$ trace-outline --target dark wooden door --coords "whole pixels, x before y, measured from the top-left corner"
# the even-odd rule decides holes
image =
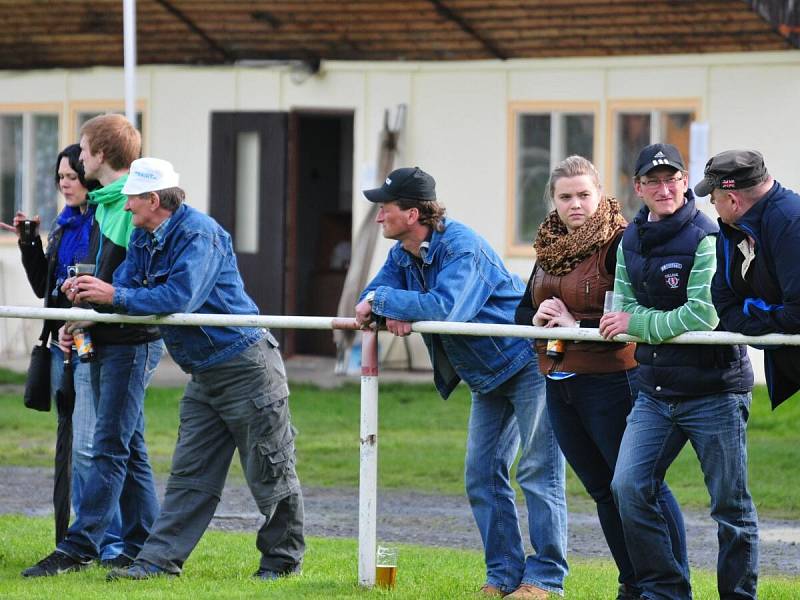
[[[257,304],[262,315],[285,315],[285,230],[287,187],[287,142],[288,114],[277,112],[211,112],[210,214],[233,236],[240,270],[248,293]],[[247,156],[237,156],[243,148],[248,150]],[[239,187],[248,189],[244,195]]]

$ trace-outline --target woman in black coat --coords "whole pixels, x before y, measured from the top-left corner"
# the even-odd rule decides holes
[[[60,290],[63,281],[68,277],[67,268],[80,262],[94,262],[92,257],[87,256],[94,219],[95,207],[88,203],[88,192],[100,186],[98,182],[86,180],[81,162],[79,145],[73,143],[58,154],[55,167],[55,185],[64,198],[66,204],[49,230],[46,249],[39,235],[30,240],[19,240],[22,262],[32,289],[37,296],[44,299],[44,306],[52,308],[69,308],[71,304]],[[76,517],[84,482],[91,464],[92,442],[95,426],[95,414],[94,395],[89,374],[89,364],[74,360],[75,406],[73,414],[72,481],[72,506]],[[58,330],[64,323],[60,321],[46,321],[46,327],[51,343],[51,389],[53,394],[59,389],[63,371],[63,355],[58,345]],[[120,517],[118,513],[108,530],[101,549],[102,558],[108,560],[116,557],[122,550]],[[29,218],[23,212],[17,212],[11,225],[0,223],[0,228],[15,232],[17,224]],[[39,226],[39,217],[35,216],[32,220]]]

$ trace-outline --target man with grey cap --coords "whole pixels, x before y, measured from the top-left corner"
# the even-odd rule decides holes
[[[179,575],[184,563],[206,529],[217,507],[233,454],[237,448],[248,486],[265,520],[255,542],[262,555],[256,578],[273,579],[299,572],[304,552],[303,507],[300,485],[295,470],[295,431],[291,424],[285,371],[275,338],[264,328],[236,326],[159,326],[170,355],[191,377],[180,404],[180,427],[164,502],[148,539],[130,567],[111,571],[108,579],[142,579],[158,575]],[[118,312],[136,315],[183,313],[255,315],[259,310],[244,290],[230,236],[212,218],[184,204],[185,195],[171,163],[151,157],[134,161],[122,193],[128,195],[125,209],[131,213],[137,229],[132,235],[126,259],[114,273],[113,285],[85,275],[73,281],[75,301],[86,301]]]
[[[703,180],[694,187],[699,196],[709,195],[719,216],[720,232],[717,242],[717,270],[712,287],[712,296],[723,329],[750,335],[774,333],[800,334],[800,267],[795,254],[786,248],[800,248],[800,195],[783,187],[768,174],[762,154],[752,150],[731,150],[715,155],[706,164]],[[793,346],[767,347],[764,352],[765,371],[769,395],[774,409],[800,389],[800,348]]]
[[[563,581],[567,572],[566,545],[565,463],[545,411],[544,383],[530,342],[520,338],[423,334],[434,371],[434,382],[441,396],[446,399],[462,379],[472,391],[465,473],[467,494],[485,547],[486,582],[480,591],[485,595],[512,598],[545,599],[550,592],[563,594]],[[423,320],[511,324],[525,286],[520,278],[509,273],[490,245],[471,228],[445,217],[445,208],[437,202],[434,178],[417,167],[393,170],[381,187],[363,192],[367,199],[381,206],[376,219],[386,238],[397,240],[381,270],[366,287],[356,308],[356,320],[366,327],[376,318],[385,319],[387,329],[398,337],[411,333],[411,322]],[[516,477],[527,502],[530,543],[536,553],[526,557],[510,480],[511,465],[521,445]]]
[[[710,498],[711,515],[718,525],[717,587],[721,599],[754,599],[756,595],[758,539],[756,510],[747,486],[746,427],[754,378],[745,346],[704,346],[660,343],[684,332],[713,330],[719,322],[711,300],[711,280],[715,271],[715,223],[696,208],[681,153],[671,144],[652,144],[641,150],[635,166],[634,188],[644,205],[624,233],[617,255],[615,290],[623,295],[623,311],[603,315],[599,330],[607,339],[626,332],[641,339],[636,351],[639,393],[627,420],[611,486],[621,518],[625,539],[643,599],[652,600],[689,600],[692,596],[682,519],[678,506],[664,508],[657,500],[666,472],[688,441],[697,455]]]

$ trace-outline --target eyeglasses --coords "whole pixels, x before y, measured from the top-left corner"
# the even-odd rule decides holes
[[[648,179],[640,181],[641,185],[648,189],[653,190],[660,189],[664,184],[669,188],[675,188],[679,182],[683,181],[683,177],[674,176],[663,179]]]

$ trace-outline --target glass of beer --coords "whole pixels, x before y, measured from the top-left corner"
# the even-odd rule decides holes
[[[79,263],[75,265],[76,269],[76,275],[94,275],[95,271],[95,264]]]
[[[391,589],[395,587],[397,574],[397,548],[386,546],[378,546],[376,554],[376,575],[375,582],[377,586]]]

